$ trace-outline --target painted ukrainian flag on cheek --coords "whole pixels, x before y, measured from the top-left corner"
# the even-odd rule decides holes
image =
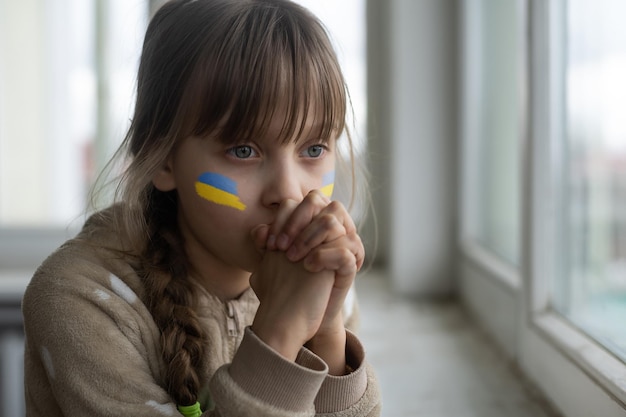
[[[217,173],[206,172],[206,173],[201,174],[195,184],[195,188],[198,195],[203,198],[214,203],[231,207],[241,211],[245,210],[246,205],[241,202],[238,195],[236,182],[227,177]]]
[[[334,183],[335,171],[332,171],[324,175],[323,180],[322,187],[320,188],[320,192],[330,198],[332,196],[334,188]]]

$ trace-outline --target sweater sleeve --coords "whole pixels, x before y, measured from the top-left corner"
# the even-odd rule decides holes
[[[337,377],[328,375],[328,367],[320,358],[303,347],[294,363],[283,358],[264,343],[247,327],[243,341],[232,363],[224,366],[217,371],[211,382],[211,390],[219,415],[224,417],[247,416],[311,416],[323,414],[329,416],[379,416],[380,409],[378,388],[374,378],[365,363],[363,350],[356,336],[348,332],[347,351],[350,363],[356,366],[355,372],[345,376]]]

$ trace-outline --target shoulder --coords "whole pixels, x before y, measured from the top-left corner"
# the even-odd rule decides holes
[[[47,315],[55,314],[70,319],[74,316],[86,313],[85,309],[98,309],[107,313],[134,310],[138,312],[145,309],[143,300],[144,296],[143,283],[135,271],[133,258],[115,247],[115,242],[111,242],[110,233],[102,226],[95,227],[88,221],[83,230],[77,237],[68,241],[47,258],[37,270],[31,280],[25,292],[22,307],[26,326],[32,318],[43,319]]]
[[[47,354],[65,357],[83,358],[85,352],[90,352],[95,357],[102,357],[114,349],[125,354],[137,354],[146,359],[149,367],[155,366],[154,375],[159,375],[158,360],[159,330],[142,296],[144,292],[140,279],[129,264],[121,259],[110,258],[111,254],[104,254],[78,241],[70,241],[49,257],[36,272],[26,290],[22,303],[23,321],[28,350],[25,354],[31,362],[37,357],[45,359]],[[67,367],[73,366],[68,362]]]

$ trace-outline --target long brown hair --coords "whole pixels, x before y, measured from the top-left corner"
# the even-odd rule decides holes
[[[226,142],[242,141],[264,133],[279,107],[287,110],[279,140],[286,141],[299,136],[310,114],[319,117],[320,137],[322,141],[346,132],[346,115],[349,99],[343,76],[328,36],[322,24],[305,9],[287,0],[174,0],[166,3],[153,17],[146,32],[138,74],[136,106],[130,128],[121,148],[130,158],[121,178],[116,194],[120,209],[115,220],[131,249],[140,259],[140,274],[145,281],[149,308],[161,332],[162,353],[166,368],[167,391],[179,405],[189,405],[195,402],[202,383],[199,373],[204,368],[208,341],[195,312],[193,290],[187,278],[188,266],[182,239],[177,227],[177,192],[161,192],[152,185],[152,177],[165,163],[180,140],[191,135],[203,137],[211,134]]]

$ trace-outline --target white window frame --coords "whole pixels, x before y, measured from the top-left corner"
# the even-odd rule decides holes
[[[520,130],[523,151],[522,220],[522,251],[520,269],[513,268],[463,235],[461,241],[462,252],[460,289],[462,300],[510,357],[514,359],[525,375],[542,390],[548,401],[567,417],[613,417],[626,416],[626,364],[550,308],[551,285],[557,268],[555,229],[559,211],[559,175],[563,152],[561,148],[563,133],[562,88],[558,80],[562,73],[564,60],[560,54],[565,28],[562,20],[565,1],[523,0],[521,16],[526,22],[527,33],[522,38],[528,43],[519,50],[528,51],[524,90],[528,95],[526,100],[527,122]],[[465,57],[470,56],[471,50],[465,50]],[[461,206],[462,218],[466,217]]]

